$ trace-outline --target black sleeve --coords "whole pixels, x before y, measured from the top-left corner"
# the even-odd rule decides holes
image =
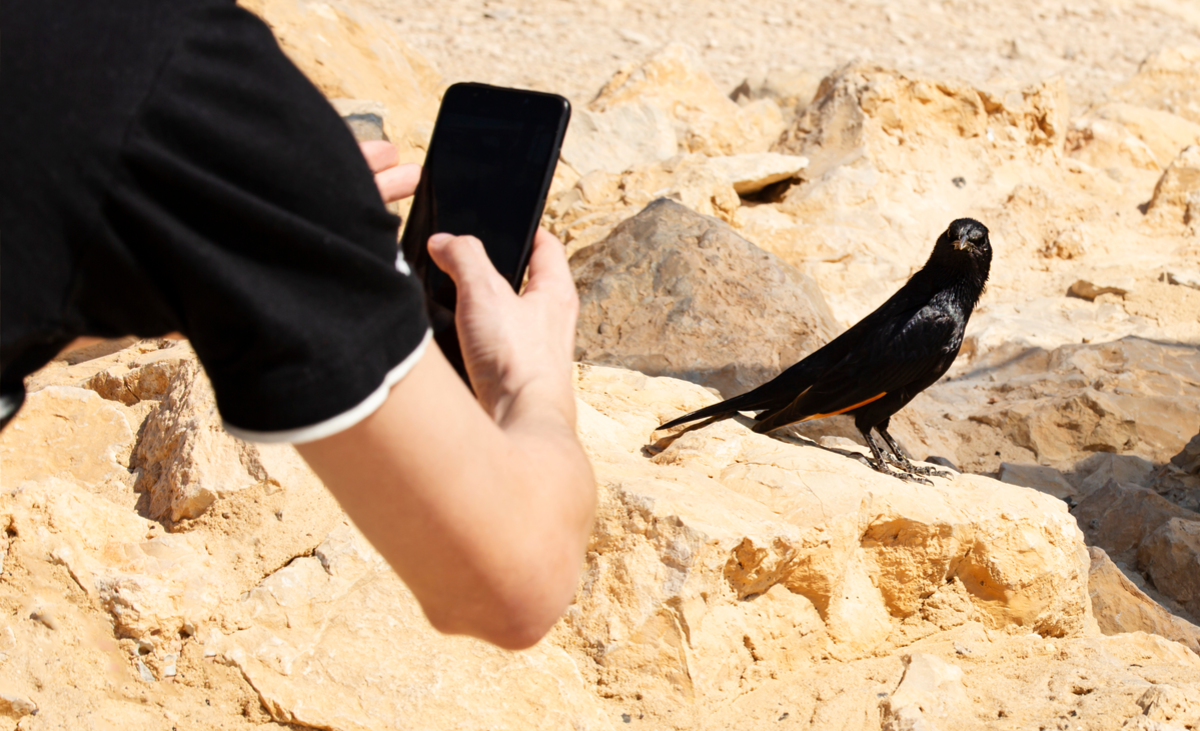
[[[256,18],[231,3],[199,10],[186,27],[126,133],[116,178],[105,207],[105,222],[149,274],[182,332],[190,339],[213,384],[222,417],[232,432],[255,440],[302,441],[339,431],[371,411],[423,350],[428,330],[419,283],[396,267],[398,219],[386,211],[356,142],[322,95],[282,54],[269,30]]]

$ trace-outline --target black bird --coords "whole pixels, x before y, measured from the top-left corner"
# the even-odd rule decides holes
[[[658,428],[667,429],[708,417],[709,421],[692,428],[698,428],[745,411],[758,412],[753,430],[761,434],[795,423],[842,414],[853,415],[874,457],[870,465],[887,475],[932,484],[916,475],[947,475],[930,468],[913,465],[888,433],[889,418],[947,371],[959,352],[966,324],[985,287],[992,256],[987,227],[971,218],[955,219],[937,241],[929,260],[901,289],[870,315],[771,381],[741,395],[688,414]],[[879,432],[894,457],[887,460],[871,435],[872,428]],[[889,463],[905,471],[900,473],[888,467]]]

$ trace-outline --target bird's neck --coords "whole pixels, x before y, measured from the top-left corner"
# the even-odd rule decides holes
[[[939,291],[951,291],[954,295],[954,300],[965,306],[968,316],[978,303],[986,284],[988,272],[973,260],[961,261],[940,261],[932,260],[909,281],[927,291],[930,296]]]

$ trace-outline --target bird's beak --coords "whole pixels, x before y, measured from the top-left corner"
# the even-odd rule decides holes
[[[956,250],[962,250],[967,249],[970,245],[966,238],[961,238],[954,241],[953,245]]]

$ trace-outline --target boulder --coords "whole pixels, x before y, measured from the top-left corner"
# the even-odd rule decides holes
[[[599,168],[585,174],[568,189],[550,197],[546,210],[550,230],[562,239],[571,253],[597,242],[609,234],[617,224],[631,217],[655,199],[664,197],[673,199],[704,215],[710,215],[735,224],[742,205],[741,195],[752,195],[768,185],[792,178],[808,164],[804,158],[773,153],[749,153],[712,158],[698,154],[678,155],[657,163],[628,168],[618,175]]]
[[[1089,591],[1092,610],[1101,631],[1108,636],[1130,632],[1147,632],[1178,642],[1200,655],[1200,628],[1184,619],[1173,614],[1145,593],[1116,566],[1102,549],[1094,546],[1089,548],[1091,563],[1089,578]]]
[[[577,252],[570,261],[582,303],[577,332],[577,359],[594,363],[617,364],[653,375],[673,375],[711,387],[730,397],[768,380],[830,339],[837,331],[818,289],[803,273],[749,243],[720,221],[698,214],[671,200],[660,199],[617,227],[603,242]]]
[[[1200,124],[1200,46],[1181,46],[1163,49],[1152,54],[1142,61],[1135,76],[1112,90],[1109,96],[1127,102],[1168,112]]]
[[[1190,440],[1184,448],[1167,463],[1156,471],[1149,482],[1150,487],[1173,503],[1194,511],[1200,512],[1200,434]]]
[[[1129,565],[1141,564],[1137,556],[1144,541],[1174,517],[1189,521],[1200,521],[1200,515],[1171,503],[1147,489],[1131,485],[1110,484],[1093,492],[1082,500],[1073,512],[1090,545],[1099,546],[1116,560]],[[1158,587],[1161,592],[1168,593],[1164,587]]]
[[[1150,148],[1159,169],[1164,168],[1174,160],[1184,148],[1194,145],[1200,145],[1200,124],[1169,112],[1123,103],[1111,103],[1100,106],[1090,113],[1096,117],[1119,124]]]
[[[149,514],[155,518],[173,523],[199,517],[219,498],[269,480],[256,446],[233,437],[224,431],[210,384],[197,360],[178,361],[165,398],[148,418],[133,458],[133,464],[139,471],[137,490],[149,494]]]
[[[709,162],[709,167],[731,183],[735,191],[742,196],[756,193],[769,185],[796,177],[807,165],[807,159],[802,157],[769,152],[763,152],[712,158]]]
[[[1049,351],[1012,345],[995,348],[956,377],[938,382],[913,402],[907,410],[912,419],[927,423],[942,420],[936,435],[943,445],[940,452],[968,471],[991,472],[999,469],[1000,462],[1038,464],[1080,476],[1071,483],[1086,493],[1110,477],[1142,484],[1148,476],[1150,463],[1163,464],[1179,451],[1198,426],[1193,404],[1200,403],[1200,366],[1193,347],[1129,337],[1109,343],[1064,345]],[[1084,484],[1084,477],[1098,471],[1103,454],[1131,462],[1114,467]],[[976,348],[969,336],[963,350]],[[984,336],[976,328],[973,337]]]
[[[569,255],[591,245],[609,235],[617,224],[633,216],[652,201],[663,197],[675,200],[703,215],[714,216],[725,221],[732,221],[741,203],[730,176],[712,164],[712,159],[700,154],[683,154],[653,165],[632,168],[619,176],[597,170],[582,177],[569,189],[551,198],[546,207],[550,230],[566,244]]]
[[[604,86],[588,108],[594,112],[609,112],[625,105],[651,103],[662,109],[674,120],[677,140],[684,150],[713,156],[767,151],[784,129],[784,120],[778,105],[770,99],[760,99],[743,106],[738,105],[721,92],[692,50],[682,44],[671,44],[642,64],[623,68]]]
[[[761,99],[773,99],[783,111],[786,119],[803,113],[816,94],[822,75],[809,70],[792,67],[772,70],[766,73],[748,77],[730,93],[730,98],[742,106]]]
[[[1075,498],[1078,494],[1076,490],[1059,471],[1052,468],[1036,465],[1013,464],[1004,462],[999,467],[998,479],[1004,483],[1028,487],[1058,498],[1066,500]]]
[[[1195,617],[1200,617],[1200,514],[1194,513],[1190,516],[1172,518],[1163,523],[1143,540],[1138,547],[1137,556],[1138,567],[1153,581],[1158,590],[1181,604]]]
[[[387,138],[396,145],[402,162],[419,162],[427,145],[437,107],[440,76],[423,58],[409,47],[393,29],[368,6],[353,0],[311,3],[300,0],[242,0],[242,5],[265,21],[288,56],[328,98],[374,100],[385,107],[383,125]]]
[[[561,152],[561,158],[582,176],[597,170],[618,174],[635,167],[651,165],[675,156],[679,148],[672,120],[658,105],[646,102],[620,105],[610,111],[602,112],[580,109],[573,111]]]
[[[1147,206],[1147,214],[1151,221],[1166,222],[1188,226],[1200,226],[1200,145],[1193,145],[1181,151],[1165,170],[1155,186],[1153,195]]]
[[[1086,116],[1072,120],[1065,145],[1067,153],[1072,157],[1097,168],[1131,167],[1137,169],[1158,171],[1162,168],[1152,148],[1118,121],[1102,118]]]

